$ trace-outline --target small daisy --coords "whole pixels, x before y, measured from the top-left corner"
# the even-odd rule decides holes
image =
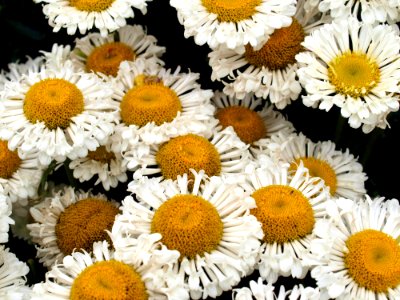
[[[138,58],[153,60],[155,64],[164,65],[164,63],[160,58],[165,52],[165,47],[157,46],[157,39],[151,35],[147,35],[145,31],[141,25],[127,25],[104,37],[98,33],[91,33],[80,39],[75,39],[75,46],[72,53],[72,57],[82,69],[88,72],[94,72],[104,74],[108,76],[116,76],[121,62],[126,60],[132,61]]]
[[[399,243],[400,229],[400,206],[397,199],[387,200],[381,198],[372,199],[367,194],[362,201],[355,202],[344,198],[329,201],[327,207],[329,218],[317,222],[315,228],[316,237],[311,248],[315,265],[310,275],[316,279],[317,285],[320,289],[328,292],[329,297],[337,299],[400,299],[400,247]]]
[[[214,48],[221,44],[225,45],[230,49],[243,49],[244,45],[249,44],[253,47],[259,47],[266,41],[274,30],[291,24],[291,18],[294,14],[296,9],[296,1],[292,0],[247,0],[235,1],[213,0],[191,0],[187,1],[175,0],[171,0],[170,5],[174,7],[177,11],[179,21],[184,27],[185,33],[185,37],[189,37],[193,36],[196,44],[201,45],[208,44],[210,48]]]
[[[60,262],[64,256],[69,255],[75,250],[84,249],[89,252],[92,251],[93,242],[97,241],[110,240],[105,230],[111,230],[115,217],[119,213],[117,201],[107,201],[106,195],[100,194],[95,195],[90,192],[76,191],[71,187],[65,187],[65,188],[44,199],[45,200],[29,209],[35,223],[27,224],[33,242],[37,244],[37,256],[40,262],[47,267],[51,267],[56,261]]]
[[[180,259],[171,266],[174,271],[174,278],[189,289],[191,299],[205,299],[209,297],[215,298],[239,283],[241,278],[251,273],[254,269],[262,235],[260,224],[255,217],[249,214],[249,209],[255,207],[254,200],[246,196],[241,188],[234,184],[228,184],[225,178],[217,176],[209,178],[202,171],[198,173],[193,171],[194,181],[189,180],[187,174],[178,177],[177,181],[167,180],[160,182],[159,178],[144,179],[134,187],[136,202],[132,196],[127,196],[123,201],[121,208],[122,213],[117,217],[111,234],[113,242],[122,253],[127,253],[123,246],[125,244],[129,245],[132,238],[145,233],[160,233],[162,237],[161,241],[168,249],[180,251]]]
[[[263,102],[262,98],[258,98],[251,94],[247,94],[242,100],[226,95],[220,91],[216,91],[212,99],[212,103],[216,106],[217,110],[215,116],[223,128],[232,126],[236,133],[242,141],[250,146],[249,149],[252,153],[254,149],[262,152],[266,145],[268,140],[272,135],[282,131],[289,133],[295,131],[293,124],[287,120],[281,113],[273,110],[273,107]]]
[[[81,68],[75,62],[71,64],[68,60],[71,60],[71,53],[72,55],[71,46],[69,45],[60,45],[56,43],[54,43],[50,51],[43,51],[45,50],[40,51],[40,52],[44,58],[44,65],[49,68],[63,68],[63,67],[65,63],[70,64],[78,70]]]
[[[314,225],[316,220],[326,217],[325,203],[329,196],[329,192],[323,182],[317,178],[309,176],[307,169],[300,163],[295,173],[291,177],[287,164],[276,164],[276,167],[265,167],[257,168],[250,164],[246,169],[247,175],[246,180],[241,186],[255,199],[256,208],[251,209],[250,213],[255,216],[262,225],[264,236],[264,242],[261,246],[258,267],[261,277],[272,284],[281,276],[290,276],[303,279],[311,267],[305,259],[310,255],[310,248],[313,238]]]
[[[45,281],[33,286],[33,295],[32,300],[53,299],[63,300],[102,299],[114,299],[157,300],[170,299],[174,300],[187,299],[187,293],[184,288],[171,279],[172,272],[170,265],[178,259],[179,255],[178,251],[170,251],[159,243],[160,234],[151,235],[145,235],[133,240],[129,248],[129,259],[125,261],[116,255],[110,248],[106,241],[94,243],[92,255],[85,251],[81,252],[74,252],[70,255],[65,257],[62,261],[47,272]]]
[[[18,84],[10,86],[6,85],[4,90],[0,108],[0,138],[8,141],[8,147],[12,150],[18,149],[22,153],[39,151],[39,159],[42,164],[48,165],[52,159],[59,162],[64,161],[67,157],[71,159],[87,155],[88,150],[93,150],[106,140],[113,130],[113,125],[117,117],[118,104],[111,100],[112,89],[106,85],[95,75],[76,71],[69,63],[65,63],[62,68],[44,68],[37,72],[30,72],[22,76]]]
[[[15,223],[15,221],[10,217],[12,212],[12,204],[9,198],[5,196],[3,192],[0,187],[0,243],[4,243],[8,242],[9,236],[10,225],[16,224]]]
[[[78,29],[82,35],[94,28],[98,29],[103,37],[110,32],[114,31],[126,25],[126,19],[134,17],[134,8],[140,10],[143,14],[147,13],[147,2],[152,0],[137,0],[133,1],[127,0],[104,0],[100,1],[80,0],[72,0],[68,1],[60,0],[34,0],[35,3],[43,3],[43,12],[48,19],[49,25],[53,27],[53,31],[57,32],[62,28],[66,28],[69,35],[74,35]]]
[[[308,169],[311,176],[321,178],[329,188],[331,196],[340,197],[345,197],[351,199],[356,199],[361,197],[366,193],[365,184],[367,177],[363,171],[363,167],[354,156],[350,153],[347,148],[344,152],[336,149],[336,145],[330,141],[320,141],[315,143],[301,133],[292,135],[278,134],[272,137],[268,146],[269,150],[269,155],[276,159],[283,161],[290,164],[290,169],[295,170],[301,160],[304,165]]]
[[[304,105],[329,111],[333,105],[340,107],[342,116],[347,118],[351,127],[358,128],[364,123],[370,123],[372,117],[378,117],[399,109],[399,100],[398,96],[400,76],[400,37],[393,27],[386,25],[380,25],[374,26],[360,23],[353,18],[324,25],[305,38],[302,45],[310,51],[296,55],[296,60],[302,65],[298,72],[299,78],[307,93],[302,96]]]
[[[239,52],[229,49],[224,46],[218,47],[209,53],[209,63],[212,68],[211,80],[221,80],[225,86],[223,90],[226,94],[242,99],[249,93],[254,93],[258,97],[269,99],[278,109],[282,109],[292,102],[297,99],[302,89],[297,76],[296,72],[298,68],[295,58],[296,54],[305,51],[301,45],[305,37],[322,24],[326,22],[330,21],[330,17],[320,13],[317,8],[309,11],[304,10],[306,0],[299,0],[297,4],[297,11],[290,26],[287,26],[274,30],[270,37],[262,46],[257,49],[248,44],[245,47],[245,51]]]

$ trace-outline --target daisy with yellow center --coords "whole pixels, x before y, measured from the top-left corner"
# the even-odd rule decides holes
[[[330,21],[330,17],[319,12],[317,8],[310,10],[304,8],[306,0],[299,0],[297,3],[297,9],[291,23],[281,28],[275,29],[267,41],[257,48],[246,43],[244,51],[238,52],[223,46],[218,47],[212,50],[209,54],[209,63],[212,68],[211,79],[222,81],[224,85],[223,93],[242,99],[249,93],[254,93],[256,97],[267,99],[279,109],[283,109],[293,101],[297,99],[301,91],[301,87],[296,74],[298,67],[295,58],[296,55],[304,50],[301,44],[306,36],[323,23]]]
[[[119,66],[122,61],[133,61],[138,58],[149,60],[155,64],[164,65],[164,62],[159,58],[165,53],[165,47],[157,46],[157,39],[153,36],[146,33],[141,25],[126,25],[115,32],[111,33],[104,37],[98,33],[90,33],[84,37],[75,40],[75,45],[71,56],[78,66],[87,72],[93,72],[104,75],[114,77],[118,74]]]
[[[118,204],[114,201],[107,201],[106,195],[100,194],[94,195],[90,192],[76,191],[71,187],[66,187],[58,191],[52,191],[52,195],[46,198],[41,202],[29,209],[35,223],[28,224],[27,227],[34,243],[37,244],[37,256],[42,263],[47,267],[51,267],[56,261],[60,262],[64,256],[71,254],[74,249],[78,250],[84,249],[88,252],[92,251],[93,242],[106,240],[110,240],[105,230],[111,230],[115,217],[118,213]]]
[[[8,146],[10,150],[18,149],[21,153],[38,152],[38,156],[41,163],[47,165],[51,160],[64,161],[67,157],[71,159],[87,155],[88,150],[93,150],[106,140],[113,130],[117,117],[118,104],[111,100],[112,89],[101,81],[96,75],[76,71],[71,61],[66,61],[61,68],[54,67],[42,68],[39,73],[32,72],[23,75],[17,85],[5,85],[3,101],[0,110],[1,127],[0,138],[8,141]]]
[[[175,280],[188,288],[191,299],[205,299],[209,297],[215,298],[239,283],[240,279],[253,271],[256,261],[262,235],[260,224],[255,217],[250,215],[250,209],[255,207],[254,202],[234,183],[228,184],[226,178],[217,176],[207,177],[203,171],[197,173],[193,171],[193,181],[188,179],[187,173],[176,180],[165,180],[160,182],[159,178],[143,179],[139,182],[135,182],[127,189],[133,192],[136,200],[131,196],[127,196],[123,201],[121,208],[122,213],[117,217],[111,234],[113,241],[123,254],[128,252],[122,246],[132,244],[131,239],[141,234],[148,233],[158,233],[162,235],[161,242],[170,250],[177,250],[180,254],[179,260],[172,265]]]
[[[129,246],[128,260],[123,258],[110,249],[110,245],[105,241],[93,243],[93,253],[85,251],[75,252],[65,257],[46,274],[46,280],[33,286],[32,300],[48,299],[89,300],[101,299],[106,300],[121,300],[136,299],[140,300],[175,299],[187,299],[187,292],[182,286],[171,280],[172,271],[170,265],[178,259],[179,252],[175,251],[170,251],[161,245],[159,233],[150,235],[143,235],[137,239],[133,239],[133,244]]]
[[[251,209],[250,213],[255,216],[262,225],[264,236],[259,258],[258,267],[261,277],[270,283],[276,282],[279,276],[299,278],[304,278],[310,268],[307,259],[310,254],[310,249],[313,239],[314,223],[319,219],[323,218],[326,214],[325,203],[329,197],[329,193],[323,182],[314,177],[310,177],[307,170],[301,163],[298,167],[295,174],[291,177],[287,164],[274,163],[260,168],[249,165],[247,169],[246,181],[241,185],[245,190],[255,200],[256,208]]]
[[[43,12],[48,19],[49,25],[53,27],[53,32],[57,32],[64,27],[69,35],[73,35],[78,31],[83,34],[95,28],[100,31],[101,36],[105,36],[110,32],[112,32],[126,25],[128,19],[134,17],[134,9],[139,9],[144,15],[147,11],[147,2],[150,0],[138,0],[133,2],[128,0],[72,0],[68,1],[58,0],[34,0],[35,3],[43,3]]]
[[[295,14],[296,1],[290,0],[276,1],[278,0],[236,0],[232,1],[218,0],[191,0],[187,1],[173,0],[169,2],[177,11],[179,21],[184,27],[185,33],[185,37],[189,37],[193,36],[196,44],[201,45],[207,44],[212,49],[220,45],[224,45],[228,48],[243,51],[244,45],[249,44],[253,47],[260,47],[269,37],[272,32],[276,29],[290,25],[291,21],[291,16]]]
[[[368,125],[362,130],[366,133],[376,126],[382,126],[381,119],[391,112],[397,111],[399,107],[398,94],[400,89],[398,83],[400,79],[400,38],[397,31],[389,25],[381,25],[373,26],[359,22],[353,18],[346,20],[336,21],[331,24],[325,24],[306,38],[302,44],[310,52],[297,54],[296,59],[302,66],[298,71],[300,81],[307,93],[302,97],[304,105],[328,111],[335,105],[340,107],[342,116],[347,118],[351,127],[358,128],[363,124]]]
[[[328,201],[329,208],[328,212],[329,218],[316,222],[316,238],[312,248],[314,268],[311,272],[311,276],[316,279],[317,285],[321,290],[327,292],[330,298],[345,299],[400,299],[400,246],[399,242],[400,228],[400,207],[398,199],[386,200],[382,197],[371,199],[367,194],[364,199],[357,202],[344,198]]]

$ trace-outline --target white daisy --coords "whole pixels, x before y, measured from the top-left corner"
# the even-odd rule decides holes
[[[302,97],[304,105],[329,111],[333,105],[340,107],[342,116],[347,118],[351,127],[358,128],[364,123],[371,123],[372,118],[376,118],[399,109],[399,100],[398,96],[400,76],[400,37],[393,27],[386,25],[380,25],[374,26],[361,23],[353,18],[324,25],[305,38],[302,45],[310,51],[297,54],[296,59],[302,66],[298,71],[300,81],[306,92]]]
[[[8,147],[12,150],[18,149],[23,153],[39,151],[40,163],[48,165],[53,158],[57,161],[64,161],[67,157],[71,159],[87,155],[88,150],[95,150],[111,133],[113,129],[113,124],[117,118],[118,104],[110,99],[112,92],[110,87],[102,82],[96,75],[75,71],[71,64],[65,63],[62,68],[43,68],[39,72],[24,74],[18,83],[12,86],[6,85],[3,94],[2,104],[0,108],[0,138],[8,141]]]
[[[141,25],[127,25],[104,37],[98,33],[91,33],[82,38],[75,40],[75,46],[72,53],[72,57],[80,68],[88,72],[92,71],[97,73],[101,73],[110,76],[116,76],[121,62],[126,60],[131,61],[140,58],[153,61],[155,64],[164,65],[164,63],[160,58],[165,52],[165,47],[157,46],[157,39],[153,36],[147,34]]]
[[[318,27],[325,22],[330,21],[330,17],[320,13],[317,8],[309,11],[304,10],[306,0],[299,0],[297,3],[297,11],[290,26],[286,26],[275,30],[270,37],[262,46],[257,49],[248,44],[243,52],[236,52],[223,46],[218,47],[209,53],[209,63],[212,68],[211,80],[221,80],[225,86],[223,90],[226,94],[242,99],[249,93],[255,93],[255,96],[267,99],[279,109],[283,109],[293,101],[297,99],[302,90],[296,72],[298,67],[294,56],[304,50],[301,44],[305,37]]]
[[[53,299],[133,299],[142,300],[146,299],[155,300],[170,299],[175,300],[187,298],[187,293],[184,288],[171,278],[172,272],[170,265],[178,259],[179,253],[165,248],[159,241],[161,237],[159,234],[143,235],[133,241],[129,248],[128,260],[122,259],[111,251],[107,242],[96,242],[93,246],[93,255],[85,252],[74,252],[70,255],[65,257],[60,264],[55,265],[51,270],[47,272],[45,281],[34,285],[32,300]]]
[[[160,182],[159,178],[144,179],[131,188],[137,201],[131,196],[127,196],[123,201],[121,208],[122,213],[117,216],[111,236],[117,252],[123,255],[128,252],[123,245],[129,245],[134,237],[144,233],[160,233],[162,237],[161,241],[168,249],[180,251],[180,259],[170,266],[174,272],[174,278],[189,289],[191,299],[197,299],[210,297],[215,298],[239,283],[240,279],[253,271],[262,235],[260,224],[255,217],[249,214],[249,209],[255,207],[254,200],[246,196],[241,188],[234,184],[228,184],[225,178],[217,176],[208,178],[203,171],[197,173],[193,171],[194,181],[188,180],[187,174],[178,177],[177,181],[165,180]]]
[[[399,243],[400,229],[400,206],[397,199],[386,200],[382,197],[371,199],[367,194],[362,201],[355,201],[343,198],[329,201],[327,205],[329,218],[317,222],[315,228],[316,237],[311,248],[315,265],[311,273],[321,291],[327,291],[330,298],[341,299],[400,299],[400,247]]]
[[[15,222],[10,216],[12,212],[12,204],[9,198],[5,196],[3,192],[0,187],[0,243],[4,243],[8,242],[9,236],[10,225],[16,224],[15,223]]]
[[[68,1],[60,0],[34,0],[35,3],[43,3],[43,12],[48,19],[49,25],[53,27],[53,31],[57,32],[62,28],[66,28],[69,35],[74,35],[78,29],[82,35],[94,28],[98,29],[103,37],[110,32],[114,31],[126,25],[126,19],[134,17],[134,9],[138,9],[145,15],[147,11],[147,2],[151,0],[137,0],[133,1],[127,0],[104,0],[100,1],[80,0],[72,0]]]
[[[60,45],[56,43],[54,43],[50,51],[46,51],[44,50],[40,51],[42,55],[44,58],[44,65],[49,68],[62,68],[67,61],[68,63],[66,64],[70,64],[78,69],[81,67],[75,62],[74,63],[68,62],[71,58],[72,53],[70,45]]]
[[[253,47],[259,47],[268,39],[273,30],[290,25],[292,21],[290,17],[294,15],[296,7],[296,1],[292,0],[246,0],[238,1],[204,0],[191,0],[185,1],[175,0],[171,0],[169,4],[177,10],[178,20],[184,27],[184,33],[186,38],[193,36],[196,44],[201,45],[208,44],[212,49],[221,44],[225,45],[230,49],[243,50],[245,44],[249,44]]]
[[[331,141],[319,141],[315,143],[311,140],[301,133],[297,134],[295,133],[290,135],[282,134],[278,134],[272,137],[268,146],[269,155],[276,159],[290,164],[290,169],[295,170],[300,160],[308,170],[311,176],[322,178],[330,190],[331,195],[337,197],[346,197],[352,199],[356,199],[361,197],[366,193],[365,184],[367,177],[363,171],[363,167],[347,148],[345,151],[337,150],[335,144]]]
[[[54,191],[51,196],[45,198],[42,202],[29,209],[35,223],[28,224],[27,227],[32,237],[32,241],[37,245],[37,256],[40,262],[47,267],[51,267],[56,261],[60,262],[64,256],[69,255],[75,250],[84,249],[89,252],[92,251],[92,246],[95,241],[109,240],[108,236],[105,230],[111,230],[115,217],[118,213],[118,204],[114,201],[107,201],[107,197],[102,194],[93,194],[90,192],[77,191],[71,187],[67,187],[56,192]]]

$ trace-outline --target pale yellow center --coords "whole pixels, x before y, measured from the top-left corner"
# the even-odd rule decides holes
[[[201,0],[202,4],[206,9],[209,13],[213,13],[217,15],[217,19],[221,22],[237,22],[248,19],[252,18],[257,12],[257,7],[263,2],[260,0]]]
[[[101,162],[101,163],[108,164],[114,159],[115,159],[115,155],[113,152],[109,152],[106,148],[105,146],[100,146],[94,151],[89,151],[88,156],[89,159]]]
[[[21,160],[16,150],[12,151],[8,149],[8,142],[6,141],[0,140],[0,178],[7,179],[11,178],[14,173],[18,170],[21,164]]]
[[[91,12],[102,12],[106,10],[112,5],[115,0],[69,0],[70,5],[75,8],[82,11]]]

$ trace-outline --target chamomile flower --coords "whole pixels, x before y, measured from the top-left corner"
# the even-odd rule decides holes
[[[12,204],[9,198],[4,195],[3,191],[0,190],[0,243],[4,243],[8,242],[10,226],[11,225],[15,224],[15,222],[10,216],[12,212]]]
[[[314,142],[301,133],[297,134],[295,133],[290,135],[278,134],[272,137],[268,146],[269,150],[269,155],[274,158],[290,164],[290,169],[295,170],[301,160],[308,170],[311,176],[322,178],[329,188],[331,196],[338,197],[345,197],[351,199],[357,199],[361,197],[366,193],[365,184],[367,177],[363,171],[363,167],[347,148],[345,151],[337,150],[335,144],[331,141],[322,141]]]
[[[297,4],[297,11],[290,25],[281,28],[275,29],[268,40],[260,47],[256,48],[249,44],[245,45],[245,51],[238,52],[223,46],[218,47],[209,53],[209,63],[212,68],[211,80],[221,80],[224,85],[224,93],[242,99],[249,93],[254,93],[257,97],[268,99],[279,109],[283,109],[293,101],[297,99],[302,89],[296,73],[298,66],[295,59],[296,55],[304,50],[301,44],[306,36],[310,34],[316,28],[325,22],[329,21],[330,17],[320,13],[317,8],[307,11],[304,8],[305,0],[300,0]]]
[[[264,234],[263,243],[260,249],[259,261],[257,267],[262,278],[271,283],[275,283],[279,276],[291,276],[295,278],[304,278],[310,268],[307,259],[310,255],[310,248],[313,238],[313,231],[316,220],[324,218],[326,214],[325,203],[329,197],[329,193],[323,182],[317,178],[309,176],[307,169],[301,163],[292,177],[287,164],[276,164],[276,167],[263,167],[257,168],[252,165],[248,165],[246,181],[240,185],[255,199],[256,208],[251,209],[250,213],[255,216],[262,225]]]
[[[388,25],[381,25],[373,26],[359,22],[353,18],[346,20],[336,21],[330,24],[326,24],[307,36],[302,44],[308,51],[296,55],[296,60],[302,65],[298,72],[299,78],[306,91],[306,95],[302,96],[303,103],[308,106],[328,111],[335,105],[340,107],[342,116],[347,118],[351,127],[358,128],[364,123],[371,123],[371,118],[376,118],[399,109],[399,98],[398,100],[400,73],[400,37],[395,29]]]
[[[43,68],[38,73],[31,72],[23,75],[18,84],[6,85],[3,94],[2,104],[0,108],[0,138],[8,141],[8,146],[10,150],[18,149],[21,153],[38,152],[40,162],[47,165],[53,159],[59,162],[64,161],[67,157],[71,159],[87,155],[88,150],[93,150],[106,140],[113,130],[119,105],[111,100],[112,89],[107,85],[103,84],[96,75],[76,71],[69,63],[65,63],[62,68]]]
[[[101,35],[105,36],[110,32],[114,31],[126,25],[126,19],[134,17],[134,9],[139,9],[144,15],[147,11],[147,0],[138,0],[134,1],[126,0],[104,0],[100,1],[76,0],[67,1],[61,0],[34,0],[35,3],[43,3],[43,12],[48,19],[49,25],[53,27],[53,31],[57,32],[62,28],[66,28],[68,35],[74,35],[78,29],[82,35],[94,28],[98,29]]]
[[[160,178],[142,179],[132,190],[137,201],[131,196],[127,196],[123,201],[121,208],[122,213],[117,217],[111,235],[118,254],[127,255],[129,251],[124,249],[124,245],[129,245],[134,237],[141,234],[158,233],[162,236],[161,241],[168,249],[180,251],[180,259],[171,265],[175,280],[188,288],[191,299],[197,299],[210,297],[214,298],[239,283],[240,279],[253,271],[256,260],[262,234],[261,226],[254,216],[250,216],[249,209],[256,207],[254,200],[246,196],[242,189],[234,184],[228,184],[224,177],[215,176],[208,178],[202,170],[198,173],[193,171],[194,180],[189,180],[187,174],[179,176],[177,180],[165,180],[160,182]]]
[[[161,245],[159,233],[150,235],[144,235],[133,241],[129,248],[130,254],[127,261],[117,256],[110,248],[106,241],[94,243],[92,255],[85,251],[72,253],[46,273],[46,278],[44,282],[34,285],[32,300],[53,299],[63,300],[98,299],[132,299],[143,300],[148,299],[153,300],[172,299],[176,300],[187,298],[187,293],[184,288],[171,279],[171,269],[169,265],[176,261],[179,255],[176,251],[170,251]]]
[[[371,199],[367,194],[362,201],[355,201],[343,198],[328,201],[328,210],[329,218],[316,222],[315,239],[311,248],[315,265],[311,273],[321,291],[326,291],[330,298],[341,299],[400,299],[400,247],[399,243],[400,227],[400,206],[397,199],[386,200],[382,197]]]
[[[133,61],[138,58],[154,61],[155,64],[164,65],[164,63],[160,58],[166,50],[165,47],[157,46],[157,39],[153,36],[147,34],[141,25],[126,25],[115,32],[111,33],[104,37],[98,33],[91,33],[82,38],[75,40],[75,46],[72,53],[72,57],[79,67],[87,72],[91,72],[100,73],[109,76],[116,76],[118,72],[120,63],[125,60],[129,61]]]
[[[29,209],[35,223],[28,224],[27,226],[33,241],[37,246],[37,256],[42,263],[47,267],[51,267],[56,261],[60,262],[64,256],[69,255],[75,250],[84,249],[89,252],[92,251],[92,244],[97,241],[110,240],[105,230],[111,230],[115,217],[119,213],[117,201],[107,201],[107,197],[102,194],[93,194],[90,192],[77,191],[71,187],[66,187],[60,191],[54,192],[52,196],[47,197],[40,203]]]
[[[240,50],[243,49],[244,45],[249,44],[253,47],[259,47],[268,39],[273,30],[290,25],[292,16],[294,15],[296,7],[296,1],[292,0],[249,0],[235,1],[207,0],[191,0],[187,1],[171,0],[169,4],[177,10],[178,19],[184,27],[185,33],[185,37],[193,37],[196,44],[201,45],[208,44],[210,48],[214,48],[221,44],[226,45],[227,48]]]

